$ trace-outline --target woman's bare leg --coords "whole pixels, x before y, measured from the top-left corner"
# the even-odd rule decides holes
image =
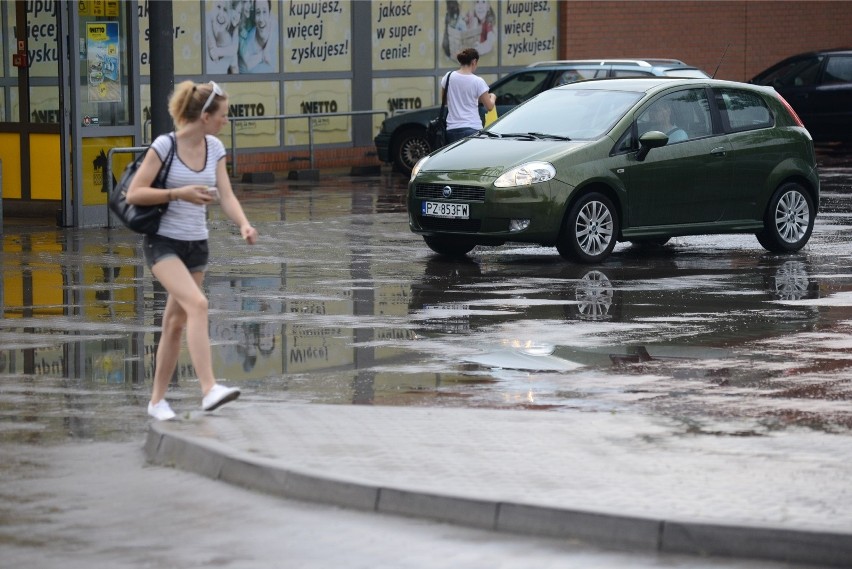
[[[185,327],[187,334],[187,344],[192,362],[204,395],[215,385],[209,337],[208,302],[201,288],[204,277],[204,272],[190,273],[182,261],[175,257],[169,257],[154,265],[152,272],[169,294],[163,317],[163,331],[157,351],[157,363],[151,401],[156,404],[164,396],[176,366],[180,350],[180,342],[182,333]]]

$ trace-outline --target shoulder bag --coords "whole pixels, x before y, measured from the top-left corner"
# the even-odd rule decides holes
[[[126,227],[138,233],[147,234],[156,234],[159,227],[161,217],[168,207],[168,202],[149,206],[142,206],[130,204],[125,199],[131,182],[138,170],[147,152],[140,154],[134,161],[127,165],[118,182],[110,195],[108,204],[110,209]],[[175,144],[174,133],[170,133],[171,147],[151,187],[166,189],[166,182],[175,153]]]
[[[441,108],[437,117],[429,121],[427,125],[427,140],[430,146],[433,151],[439,149],[447,144],[447,125],[446,118],[448,110],[447,107],[447,95],[452,71],[447,77],[447,83],[443,93]]]

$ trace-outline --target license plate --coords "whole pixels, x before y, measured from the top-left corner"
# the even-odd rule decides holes
[[[469,219],[469,204],[450,203],[438,202],[422,202],[422,215],[426,216],[457,219]]]

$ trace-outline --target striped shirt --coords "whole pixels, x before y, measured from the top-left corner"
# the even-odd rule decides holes
[[[206,240],[208,236],[206,205],[193,203],[181,200],[171,201],[168,208],[162,217],[157,234],[177,240]],[[190,168],[180,160],[176,147],[166,183],[166,189],[174,189],[189,185],[216,186],[216,171],[218,162],[226,156],[226,151],[221,141],[214,136],[206,135],[206,159],[204,169],[197,171]],[[157,137],[151,145],[163,162],[167,158],[172,142],[170,135],[166,134]]]

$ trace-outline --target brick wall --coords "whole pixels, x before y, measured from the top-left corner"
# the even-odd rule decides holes
[[[716,76],[722,79],[746,81],[770,65],[790,55],[810,50],[852,46],[852,2],[848,1],[567,1],[560,4],[561,43],[559,57],[565,59],[633,57],[666,57],[679,59],[713,73],[728,45],[728,50]]]

